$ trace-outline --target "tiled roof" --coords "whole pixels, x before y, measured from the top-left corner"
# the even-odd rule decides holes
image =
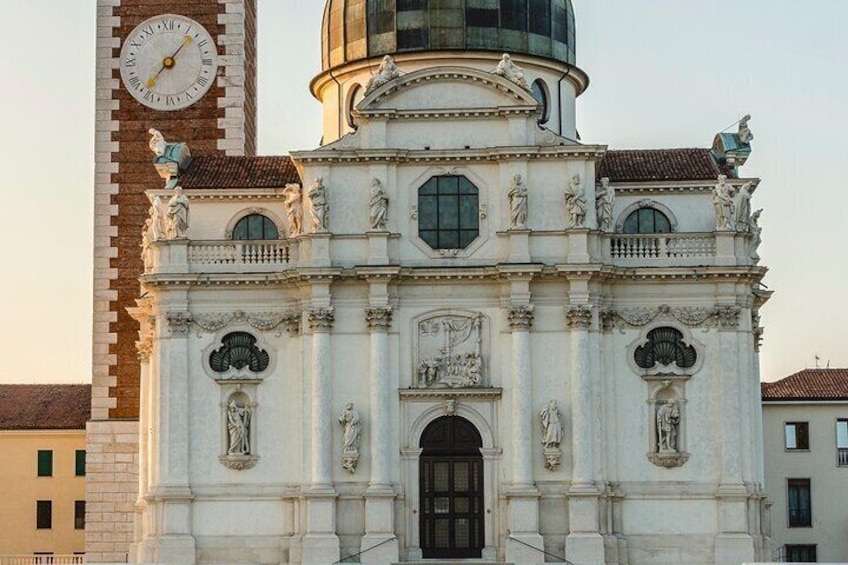
[[[218,156],[199,156],[194,158],[187,171],[180,176],[180,185],[186,189],[221,189],[244,188],[280,188],[292,183],[300,183],[300,177],[290,157],[284,156],[240,157]]]
[[[633,150],[609,150],[597,170],[597,178],[609,177],[612,182],[684,181],[691,180],[716,180],[719,175],[735,176],[730,168],[719,164],[709,149],[693,148],[681,149]]]
[[[91,395],[91,385],[0,385],[0,430],[74,429],[85,429],[86,422],[90,417]]]
[[[848,369],[806,369],[781,380],[771,383],[761,383],[763,401],[769,401],[837,400],[848,400]]]

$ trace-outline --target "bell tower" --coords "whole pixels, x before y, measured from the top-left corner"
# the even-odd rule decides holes
[[[148,147],[149,129],[156,128],[169,140],[186,142],[194,155],[254,155],[256,147],[256,0],[98,0],[97,21],[95,183],[92,414],[87,433],[88,456],[86,546],[88,562],[124,562],[132,551],[134,510],[138,495],[140,384],[140,357],[150,353],[137,346],[138,324],[128,313],[139,296],[138,278],[143,270],[139,249],[141,232],[149,205],[144,192],[163,183],[151,163],[153,155]]]

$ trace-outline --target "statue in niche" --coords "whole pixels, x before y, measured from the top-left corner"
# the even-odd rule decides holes
[[[344,427],[342,467],[353,475],[356,471],[360,454],[359,449],[361,437],[362,425],[361,418],[357,410],[354,409],[354,405],[352,402],[347,404],[338,419],[339,423]]]
[[[658,452],[662,454],[667,453],[679,453],[677,441],[680,421],[680,412],[677,403],[673,400],[669,400],[662,404],[656,413],[657,447]]]
[[[158,157],[164,157],[168,144],[161,132],[152,128],[148,132],[151,136],[149,143],[150,150]]]
[[[461,388],[483,386],[484,370],[482,355],[482,316],[447,315],[419,322],[418,365],[419,388]]]
[[[739,123],[738,134],[739,139],[742,143],[746,145],[750,145],[750,143],[754,138],[753,134],[748,124],[752,117],[749,113],[748,115],[745,115]]]
[[[762,241],[761,236],[762,232],[762,228],[759,224],[759,220],[764,209],[760,209],[751,214],[750,225],[750,229],[752,236],[750,242],[750,257],[755,260],[761,259],[758,253],[758,249]]]
[[[575,175],[569,184],[565,195],[566,205],[569,216],[570,228],[577,228],[584,227],[587,208],[587,204],[585,196],[585,192],[582,186],[581,180],[579,175]]]
[[[400,73],[393,59],[390,55],[385,55],[376,74],[371,77],[366,87],[366,94],[367,94],[389,82],[399,77]]]
[[[370,191],[369,214],[370,226],[372,230],[381,231],[385,231],[388,219],[388,212],[389,198],[380,180],[375,178],[371,184]]]
[[[313,233],[323,233],[328,231],[329,219],[329,206],[326,191],[322,177],[317,177],[308,191],[306,195],[310,198],[313,223]]]
[[[713,203],[717,221],[717,229],[722,230],[734,230],[736,213],[734,198],[735,194],[734,188],[727,181],[727,175],[720,175],[718,178],[718,184],[715,186],[713,194]]]
[[[302,233],[302,192],[300,184],[291,184],[286,186],[284,193],[284,208],[288,218],[289,226],[289,235],[293,238],[300,236]]]
[[[502,76],[508,80],[527,90],[531,89],[530,88],[526,80],[524,72],[518,65],[516,65],[509,54],[503,54],[502,58],[497,67],[493,72],[494,75]]]
[[[612,231],[613,219],[613,210],[615,199],[615,190],[609,185],[610,179],[605,177],[601,179],[601,185],[596,194],[596,202],[595,200],[598,228],[603,231],[606,232]]]
[[[539,413],[542,430],[542,441],[546,463],[546,467],[550,470],[555,470],[559,467],[561,460],[561,452],[560,447],[563,437],[563,430],[562,415],[558,408],[555,400],[551,400],[545,408]]]
[[[177,239],[185,239],[187,231],[189,227],[189,203],[188,199],[183,193],[182,187],[178,186],[174,190],[174,195],[169,201],[167,207],[167,231],[168,239],[172,240]]]
[[[753,182],[748,182],[738,189],[735,200],[736,214],[736,230],[748,233],[751,229],[750,225],[751,207],[750,203],[754,187]]]
[[[235,400],[230,400],[227,411],[227,422],[229,441],[227,455],[244,456],[250,455],[250,424],[251,412],[249,406],[236,404]]]
[[[511,209],[510,216],[510,229],[525,230],[528,216],[528,190],[520,174],[516,174],[513,179],[508,195]]]

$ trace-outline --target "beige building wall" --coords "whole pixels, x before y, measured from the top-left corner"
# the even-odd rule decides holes
[[[3,494],[0,498],[0,555],[26,555],[38,552],[49,552],[59,555],[68,555],[85,552],[85,529],[75,529],[75,501],[85,500],[85,476],[76,476],[76,450],[85,450],[85,429],[74,430],[0,430],[0,451],[2,455],[0,466],[0,482],[3,486]],[[39,500],[52,500],[52,529],[36,529],[36,505]],[[38,477],[38,450],[53,450],[53,471],[51,477]]]
[[[773,504],[771,511],[772,541],[776,551],[787,545],[817,545],[817,562],[848,563],[848,466],[839,466],[837,456],[836,425],[837,419],[848,419],[848,401],[835,402],[818,401],[814,402],[763,402],[766,489]],[[810,479],[812,527],[790,527],[788,511],[788,479]],[[809,422],[809,450],[786,450],[784,425],[791,422]]]

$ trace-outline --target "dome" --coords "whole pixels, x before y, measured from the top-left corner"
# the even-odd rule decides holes
[[[575,19],[571,0],[328,0],[325,9],[322,31],[322,65],[324,70],[355,61],[391,54],[414,52],[471,50],[539,56],[575,65]]]

